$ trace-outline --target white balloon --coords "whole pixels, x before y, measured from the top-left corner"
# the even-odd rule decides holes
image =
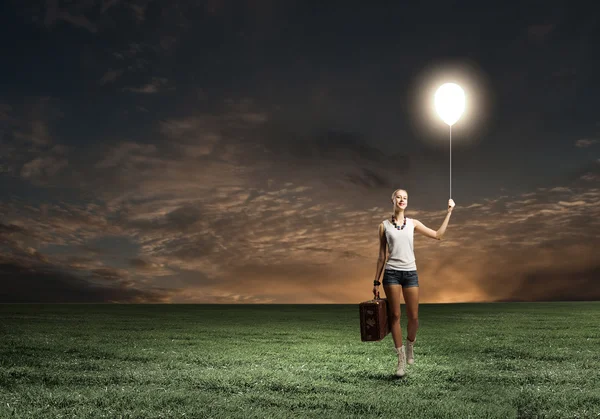
[[[437,112],[445,123],[451,126],[456,123],[464,111],[465,107],[465,97],[463,89],[458,85],[454,83],[447,83],[438,88],[435,94],[435,107]]]

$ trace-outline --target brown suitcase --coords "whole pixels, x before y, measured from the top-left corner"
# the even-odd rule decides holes
[[[361,339],[363,341],[380,341],[392,330],[388,321],[388,309],[387,298],[379,298],[379,292],[374,299],[359,303]]]

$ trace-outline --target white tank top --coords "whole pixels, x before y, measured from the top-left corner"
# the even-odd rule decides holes
[[[389,256],[384,269],[391,269],[405,271],[417,270],[414,252],[413,238],[414,234],[414,224],[412,219],[407,217],[406,220],[406,226],[401,230],[396,229],[392,223],[387,219],[383,221],[385,229],[385,233],[388,245],[389,252]]]

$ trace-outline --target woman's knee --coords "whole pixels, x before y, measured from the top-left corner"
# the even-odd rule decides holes
[[[399,322],[400,320],[400,312],[390,312],[389,316],[391,321],[394,323],[395,322]]]

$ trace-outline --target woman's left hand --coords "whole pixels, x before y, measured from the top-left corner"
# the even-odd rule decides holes
[[[451,199],[449,199],[448,204],[448,213],[451,213],[455,205],[454,201]]]

